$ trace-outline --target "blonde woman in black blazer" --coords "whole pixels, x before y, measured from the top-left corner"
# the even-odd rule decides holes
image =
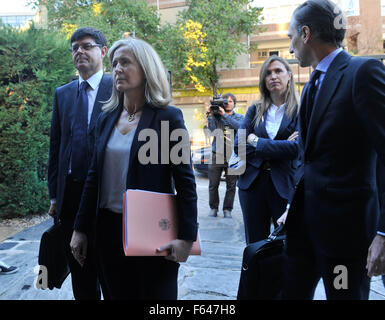
[[[82,264],[84,248],[87,244],[84,233],[85,228],[96,221],[96,252],[103,293],[105,299],[177,299],[177,279],[179,263],[187,260],[193,241],[197,234],[197,200],[195,180],[190,159],[189,138],[184,146],[187,155],[179,165],[171,158],[168,164],[161,161],[161,151],[147,164],[142,158],[141,147],[146,143],[141,136],[146,129],[155,132],[158,140],[150,146],[161,150],[161,142],[169,141],[169,152],[179,142],[170,140],[170,135],[176,128],[186,132],[182,112],[178,109],[168,105],[171,99],[169,86],[164,68],[157,54],[150,45],[140,39],[130,38],[115,42],[109,51],[109,56],[112,66],[114,82],[113,93],[98,121],[95,138],[96,142],[94,155],[87,179],[80,207],[75,222],[73,238],[71,244],[76,258]],[[175,187],[178,210],[178,238],[159,249],[169,252],[167,257],[125,257],[122,245],[122,221],[121,196],[126,189],[138,189],[166,193],[174,193]],[[129,148],[115,152],[112,146],[114,139],[119,143],[125,144]],[[161,130],[163,122],[169,126],[169,133]]]
[[[267,238],[270,232],[271,221],[277,226],[277,220],[285,210],[290,192],[293,187],[293,177],[297,162],[298,151],[297,136],[298,95],[296,91],[294,79],[289,64],[282,58],[274,55],[268,58],[261,68],[259,85],[261,100],[249,107],[244,120],[239,127],[238,135],[245,133],[247,142],[246,151],[246,171],[238,178],[238,192],[244,220],[246,244],[252,243]],[[235,151],[238,152],[238,136],[235,143]]]

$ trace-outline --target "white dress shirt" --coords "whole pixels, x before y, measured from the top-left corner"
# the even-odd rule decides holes
[[[282,104],[279,108],[276,105],[272,104],[268,109],[266,113],[265,126],[267,133],[270,138],[270,139],[274,139],[277,134],[283,118],[283,116],[285,112],[286,104]]]
[[[318,65],[316,66],[316,70],[318,70],[322,72],[319,77],[320,78],[316,80],[315,85],[317,86],[316,99],[322,85],[322,83],[328,69],[333,61],[337,56],[343,50],[342,48],[338,48],[331,53],[320,61]]]

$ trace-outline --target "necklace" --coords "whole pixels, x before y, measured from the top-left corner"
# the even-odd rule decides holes
[[[125,109],[127,113],[127,118],[128,122],[131,122],[135,120],[135,114],[140,110],[136,110],[136,105],[135,107],[135,111],[133,113],[129,113],[127,109],[125,107]]]
[[[127,118],[128,122],[131,122],[135,120],[135,116],[136,112],[130,114],[128,114]]]

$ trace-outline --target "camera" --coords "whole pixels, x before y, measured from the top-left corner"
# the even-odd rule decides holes
[[[221,107],[225,109],[225,107],[228,103],[228,100],[221,97],[223,96],[219,95],[215,95],[211,101],[210,99],[210,112],[214,115],[219,115],[219,107]]]

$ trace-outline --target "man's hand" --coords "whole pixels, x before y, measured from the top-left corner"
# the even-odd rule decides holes
[[[219,106],[219,114],[223,117],[225,114],[226,113],[224,108],[223,108]]]
[[[277,223],[278,225],[285,224],[286,218],[287,218],[288,210],[287,208],[286,210],[282,215],[277,221]]]
[[[385,236],[377,234],[374,238],[371,245],[370,245],[368,253],[366,269],[368,270],[368,275],[369,277],[381,275],[385,275]]]
[[[53,217],[56,214],[57,210],[56,201],[55,203],[51,203],[48,213],[49,215]]]
[[[206,106],[206,116],[213,116],[213,115],[210,108],[211,106],[210,104],[207,108]]]
[[[298,135],[298,131],[293,132],[288,138],[287,141],[295,141],[297,139]]]
[[[258,138],[254,133],[250,133],[247,138],[247,142],[248,144],[252,144],[256,138]]]
[[[74,230],[72,236],[72,238],[70,244],[71,251],[74,257],[82,267],[83,267],[87,254],[87,248],[88,242],[86,234],[76,230]]]
[[[169,253],[165,258],[172,261],[177,262],[185,262],[188,258],[189,255],[193,244],[193,241],[184,240],[178,239],[176,239],[164,245],[157,249],[156,250],[157,252],[168,251]]]

